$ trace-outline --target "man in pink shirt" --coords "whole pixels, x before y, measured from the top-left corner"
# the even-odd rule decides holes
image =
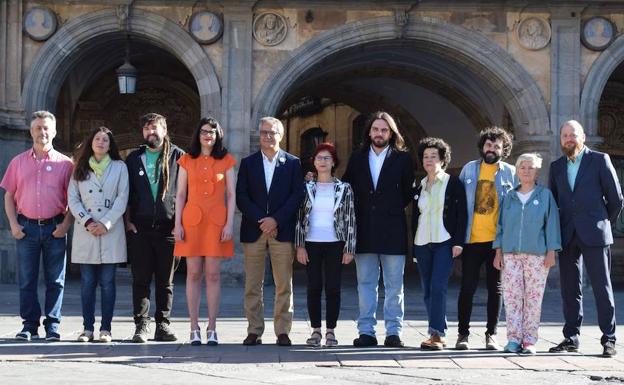
[[[60,341],[59,327],[64,286],[66,258],[65,254],[66,234],[73,219],[67,207],[67,188],[73,168],[71,160],[66,156],[54,150],[52,142],[56,134],[56,121],[54,115],[46,110],[33,113],[30,128],[30,133],[33,139],[33,147],[12,159],[0,184],[5,191],[4,204],[12,235],[16,239],[18,260],[18,279],[20,290],[20,315],[23,320],[23,330],[16,335],[16,339],[28,341],[38,337],[41,313],[37,292],[39,266],[42,259],[46,289],[44,326],[46,333],[46,341]]]

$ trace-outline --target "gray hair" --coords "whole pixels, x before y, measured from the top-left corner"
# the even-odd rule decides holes
[[[515,168],[519,168],[522,161],[527,161],[531,162],[533,166],[537,169],[541,169],[542,165],[542,157],[540,154],[536,153],[522,153],[518,158],[515,164]]]
[[[36,111],[32,113],[31,120],[31,125],[32,127],[32,122],[37,119],[49,119],[53,121],[53,122],[57,122],[55,117],[51,112],[44,110],[39,110],[41,111]]]
[[[258,128],[260,130],[264,124],[270,124],[272,128],[276,128],[278,132],[282,135],[284,134],[284,128],[282,122],[278,119],[274,117],[264,117],[260,119],[260,122]]]

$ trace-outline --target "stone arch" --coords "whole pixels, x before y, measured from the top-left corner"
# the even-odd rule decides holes
[[[585,79],[581,95],[580,114],[580,118],[586,133],[589,137],[598,135],[598,116],[600,100],[605,87],[608,80],[616,69],[624,60],[624,36],[620,36],[604,51],[600,55],[593,63]]]
[[[296,49],[272,74],[264,83],[255,100],[252,116],[252,126],[261,116],[276,114],[282,99],[287,95],[289,88],[297,79],[314,65],[343,50],[369,43],[377,43],[390,42],[402,39],[416,43],[419,49],[430,51],[454,61],[459,61],[475,75],[480,77],[503,101],[511,116],[516,136],[520,138],[535,135],[549,135],[550,127],[545,101],[537,84],[524,68],[502,48],[481,34],[437,19],[429,18],[411,17],[407,28],[403,31],[396,25],[394,17],[379,17],[350,23],[340,27],[320,34]]]
[[[30,71],[25,80],[23,91],[23,105],[27,115],[38,109],[54,110],[60,89],[68,74],[77,62],[82,61],[81,49],[99,39],[105,39],[122,34],[142,39],[169,52],[186,66],[195,79],[198,90],[202,115],[221,116],[221,96],[220,87],[214,67],[205,52],[184,29],[174,22],[162,16],[139,9],[132,9],[128,19],[128,32],[119,28],[119,21],[114,8],[86,14],[70,21],[42,46],[33,61]]]

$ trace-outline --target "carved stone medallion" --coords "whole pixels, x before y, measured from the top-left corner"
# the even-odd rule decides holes
[[[288,30],[288,26],[285,18],[279,14],[269,12],[257,15],[253,23],[253,37],[261,44],[267,46],[274,46],[280,44],[286,37]]]
[[[535,17],[531,16],[524,19],[518,24],[516,31],[517,39],[521,46],[529,50],[538,50],[547,46],[551,38],[551,29],[549,23],[545,20],[539,17]]]
[[[202,44],[210,44],[215,42],[222,36],[223,30],[223,24],[220,17],[214,13],[207,11],[201,11],[196,13],[191,17],[189,25],[189,31],[196,41]]]
[[[34,7],[27,11],[24,17],[24,30],[31,39],[38,41],[45,41],[53,35],[57,27],[57,18],[53,11],[47,8],[39,7]]]
[[[589,49],[598,51],[606,49],[611,43],[615,37],[616,33],[616,27],[611,21],[603,17],[593,17],[583,23],[581,37],[582,43]]]

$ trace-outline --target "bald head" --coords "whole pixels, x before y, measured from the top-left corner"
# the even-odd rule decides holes
[[[560,131],[560,140],[563,154],[571,158],[575,158],[584,147],[585,139],[585,134],[582,126],[577,120],[569,120],[562,124]]]

